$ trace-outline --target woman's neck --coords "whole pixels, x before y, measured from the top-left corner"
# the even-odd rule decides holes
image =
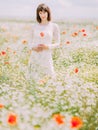
[[[49,23],[49,21],[42,21],[40,24],[44,25]]]

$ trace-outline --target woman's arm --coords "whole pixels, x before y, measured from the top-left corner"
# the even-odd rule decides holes
[[[39,44],[38,49],[39,47],[39,51],[41,51],[51,49],[58,48],[60,45],[60,32],[59,28],[57,24],[53,24],[53,38],[54,42],[55,43],[46,45],[44,44]]]
[[[54,42],[55,43],[51,44],[48,45],[49,49],[51,49],[58,48],[60,45],[60,30],[58,25],[56,24],[54,24],[53,27],[53,38]]]

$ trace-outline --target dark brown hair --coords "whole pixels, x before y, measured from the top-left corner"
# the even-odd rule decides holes
[[[43,4],[41,4],[37,7],[36,14],[36,20],[40,23],[41,23],[41,19],[39,15],[40,10],[41,11],[44,11],[48,13],[48,15],[47,20],[50,21],[51,21],[51,13],[50,8],[46,5],[42,3]]]

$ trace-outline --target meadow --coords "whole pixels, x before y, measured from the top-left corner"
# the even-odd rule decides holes
[[[53,57],[54,65],[57,76],[57,80],[49,79],[45,78],[37,82],[32,79],[26,79],[26,74],[28,66],[28,61],[31,53],[28,46],[30,39],[30,33],[32,26],[33,22],[28,22],[24,21],[20,22],[14,21],[1,21],[0,24],[0,130],[62,130],[98,130],[98,22],[57,22],[60,28],[61,42],[61,46],[53,51]]]

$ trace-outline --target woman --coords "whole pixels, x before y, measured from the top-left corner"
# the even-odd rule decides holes
[[[30,49],[32,50],[29,62],[29,73],[31,78],[36,80],[40,80],[41,79],[45,76],[49,76],[53,78],[55,77],[54,66],[53,68],[52,52],[51,52],[53,48],[59,47],[60,43],[60,33],[58,25],[56,23],[52,23],[51,20],[51,14],[50,9],[47,5],[43,4],[41,4],[37,7],[36,14],[37,23],[33,25],[32,30],[32,42],[30,44]],[[53,39],[55,43],[53,45]]]

